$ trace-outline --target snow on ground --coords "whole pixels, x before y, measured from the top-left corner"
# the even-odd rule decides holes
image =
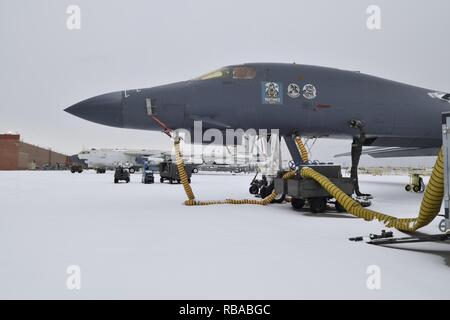
[[[349,237],[379,233],[384,227],[378,222],[370,222],[333,212],[319,215],[291,210],[290,204],[278,204],[265,207],[248,205],[240,206],[227,205],[198,207],[182,206],[185,196],[181,185],[159,184],[144,185],[140,183],[140,174],[133,174],[131,184],[114,185],[111,171],[101,176],[89,171],[77,175],[68,172],[0,172],[0,298],[58,298],[63,299],[100,298],[191,299],[288,299],[339,298],[382,299],[401,298],[450,299],[450,246],[443,243],[411,244],[386,247],[350,242]],[[362,191],[375,194],[373,209],[404,217],[416,217],[422,196],[403,191],[408,178],[399,176],[383,177],[362,176]],[[205,174],[193,176],[192,185],[198,199],[247,198],[250,175]],[[81,269],[81,290],[68,290],[66,268],[77,264]],[[381,290],[369,290],[366,284],[368,277],[367,268],[372,265],[379,266],[381,274]],[[423,232],[438,233],[438,218]],[[403,234],[395,230],[396,237]]]

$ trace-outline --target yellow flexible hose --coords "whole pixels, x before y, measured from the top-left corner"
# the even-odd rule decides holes
[[[369,221],[376,219],[383,223],[388,227],[392,227],[402,231],[411,232],[429,224],[439,213],[443,198],[444,192],[444,181],[443,152],[441,148],[435,164],[428,184],[425,191],[418,217],[414,218],[398,218],[365,208],[358,202],[346,194],[341,190],[326,177],[314,170],[308,167],[303,167],[299,174],[304,178],[311,178],[317,182],[339,203],[351,214]],[[259,200],[253,199],[247,199],[237,200],[233,199],[202,201],[196,200],[187,175],[180,149],[180,140],[177,136],[174,140],[176,163],[182,185],[188,198],[183,204],[190,206],[199,205],[234,204],[245,204],[266,205],[271,203],[277,196],[276,190],[263,199]],[[300,137],[296,137],[295,141],[303,162],[308,163],[308,153]],[[295,176],[295,171],[291,171],[284,174],[282,178],[286,180]]]
[[[382,222],[388,227],[392,227],[402,231],[412,232],[422,227],[427,225],[437,216],[440,211],[444,193],[444,182],[443,151],[441,149],[433,169],[430,180],[426,188],[418,216],[415,218],[398,218],[378,212],[364,208],[361,204],[349,197],[327,178],[319,173],[308,167],[302,168],[300,173],[302,177],[314,179],[317,182],[351,214],[369,221],[376,219]]]
[[[274,191],[269,195],[262,199],[238,199],[240,200],[232,199],[218,200],[202,201],[196,200],[192,189],[189,183],[189,181],[181,154],[180,147],[180,138],[175,136],[174,141],[176,163],[182,185],[188,198],[183,204],[190,206],[199,205],[206,205],[229,204],[244,204],[261,205],[265,205],[269,204],[277,197],[278,193]],[[283,179],[287,179],[291,178],[295,175],[295,171],[291,171],[283,174]],[[306,149],[300,139],[300,142],[306,154],[306,160],[307,156]],[[302,149],[298,146],[299,150]]]
[[[303,142],[302,141],[301,137],[297,136],[296,135],[295,140],[296,144],[301,157],[302,161],[304,164],[308,163],[309,160],[308,153]]]

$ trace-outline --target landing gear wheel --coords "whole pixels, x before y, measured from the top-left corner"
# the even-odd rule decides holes
[[[420,186],[414,186],[413,189],[414,192],[416,193],[420,192]]]
[[[406,191],[409,192],[411,191],[411,185],[406,185],[405,188]]]
[[[305,200],[303,199],[295,198],[291,198],[291,204],[292,206],[295,210],[299,210],[303,208],[305,204]]]
[[[249,193],[253,195],[254,195],[258,194],[259,190],[258,185],[254,184],[252,184],[249,188]]]
[[[347,212],[347,211],[340,203],[336,201],[335,203],[335,207],[336,211],[342,213]]]
[[[327,202],[326,198],[310,198],[308,200],[310,207],[310,211],[313,213],[322,213],[326,211],[327,203]]]

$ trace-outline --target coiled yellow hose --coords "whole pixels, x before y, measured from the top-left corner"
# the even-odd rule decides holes
[[[317,182],[351,214],[369,221],[376,219],[382,222],[388,227],[392,227],[402,231],[412,232],[422,227],[427,225],[437,216],[440,211],[444,193],[444,182],[443,151],[441,149],[433,169],[430,180],[426,188],[418,216],[417,218],[398,218],[378,212],[364,208],[356,201],[347,195],[328,179],[319,173],[308,167],[302,168],[300,173],[302,177],[314,179]]]
[[[299,174],[304,178],[311,178],[317,182],[351,214],[369,221],[376,219],[383,223],[388,227],[392,227],[402,231],[413,232],[420,228],[429,224],[439,213],[443,198],[444,192],[444,182],[443,151],[441,149],[433,169],[430,180],[426,188],[420,209],[418,217],[414,218],[398,218],[365,208],[358,202],[346,194],[341,190],[327,178],[309,167],[303,167]],[[266,205],[271,203],[277,196],[276,190],[263,199],[259,200],[255,199],[248,199],[236,200],[232,199],[203,201],[196,200],[187,175],[181,155],[180,146],[180,140],[177,136],[174,140],[176,163],[182,185],[188,198],[183,204],[190,206],[199,205],[234,204],[243,204]],[[308,153],[300,137],[296,137],[295,140],[303,162],[308,163]],[[283,179],[289,179],[295,176],[295,171],[291,171],[283,174]]]
[[[189,183],[189,181],[181,154],[180,147],[180,138],[175,136],[174,141],[176,163],[182,185],[188,198],[183,204],[190,206],[199,205],[206,205],[229,204],[244,204],[261,205],[265,205],[269,204],[277,197],[278,193],[274,190],[271,194],[260,200],[256,199],[238,199],[240,200],[232,199],[218,200],[202,201],[196,200],[192,189]],[[295,171],[291,171],[283,174],[283,179],[287,179],[291,178],[295,175]],[[300,142],[303,146],[303,144],[300,138]],[[303,147],[303,148],[306,153],[306,148]],[[306,157],[307,159],[307,152]]]

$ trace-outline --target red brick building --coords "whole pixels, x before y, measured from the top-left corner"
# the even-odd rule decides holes
[[[21,170],[51,168],[55,169],[62,168],[67,168],[69,165],[69,157],[65,155],[56,152],[26,143],[20,140],[20,134],[0,134],[0,170]]]

